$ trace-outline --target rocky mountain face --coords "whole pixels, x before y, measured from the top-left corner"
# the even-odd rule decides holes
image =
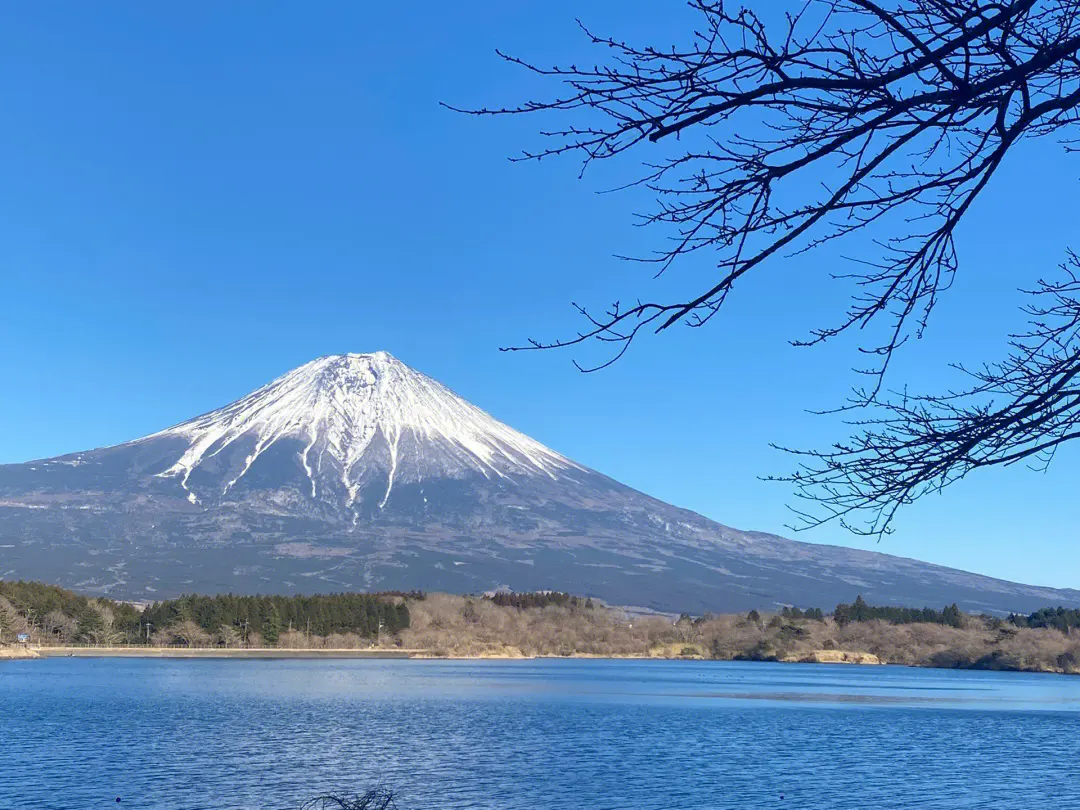
[[[301,366],[233,404],[127,444],[0,468],[0,578],[33,578],[121,598],[152,599],[188,592],[318,592],[365,589],[412,589],[477,592],[503,586],[517,590],[560,589],[598,597],[611,603],[674,611],[723,611],[791,605],[828,607],[861,594],[872,603],[937,606],[955,601],[968,611],[1027,611],[1048,605],[1080,606],[1080,592],[1026,586],[883,554],[797,542],[770,535],[739,531],[654,499],[574,462],[519,433],[384,352],[324,357]]]

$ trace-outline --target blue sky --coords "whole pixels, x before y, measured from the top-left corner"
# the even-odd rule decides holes
[[[740,290],[721,319],[705,330],[675,330],[640,343],[621,363],[600,374],[580,375],[566,353],[501,354],[497,347],[576,330],[571,300],[598,304],[648,290],[648,269],[616,261],[612,254],[647,250],[661,235],[633,227],[631,214],[649,203],[640,195],[595,193],[635,170],[634,158],[578,178],[574,161],[512,166],[505,157],[538,142],[539,119],[478,120],[450,113],[437,103],[495,104],[543,91],[534,79],[497,61],[496,46],[546,62],[594,59],[573,23],[582,6],[570,2],[429,4],[269,4],[190,2],[11,5],[0,33],[0,155],[4,168],[0,192],[0,380],[0,462],[15,462],[125,441],[226,403],[294,366],[323,354],[386,349],[527,434],[630,485],[733,526],[788,534],[790,490],[758,476],[787,472],[792,462],[767,443],[816,446],[841,436],[836,424],[805,412],[839,403],[853,380],[847,369],[858,362],[849,340],[818,350],[791,349],[787,342],[832,319],[845,291],[827,280],[837,255],[817,254],[776,262]],[[993,359],[1002,353],[1004,333],[1022,326],[1016,289],[1059,262],[1076,231],[1074,197],[1080,164],[1049,142],[1025,145],[974,209],[959,242],[964,271],[936,315],[929,335],[902,355],[893,380],[932,390],[950,383],[945,361]],[[1066,447],[1045,476],[1020,468],[979,475],[904,512],[894,535],[879,543],[827,527],[797,538],[870,548],[1033,583],[1080,587],[1078,448]],[[651,2],[591,2],[583,19],[593,27],[640,40],[677,39],[687,17]]]

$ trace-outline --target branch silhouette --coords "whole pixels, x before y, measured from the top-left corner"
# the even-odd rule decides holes
[[[973,390],[941,396],[896,396],[883,388],[893,352],[921,333],[958,270],[955,231],[1019,142],[1055,136],[1074,149],[1080,106],[1080,0],[807,0],[773,32],[753,11],[719,2],[691,1],[699,23],[685,46],[635,45],[581,29],[605,59],[594,67],[546,67],[500,52],[502,58],[558,84],[559,94],[509,107],[462,110],[475,116],[542,115],[561,122],[543,132],[549,144],[516,160],[579,155],[583,172],[595,161],[642,154],[642,170],[622,188],[648,188],[656,199],[641,221],[666,233],[667,244],[653,255],[626,258],[655,265],[660,276],[694,253],[710,255],[716,267],[713,280],[686,297],[617,302],[599,314],[575,303],[586,324],[576,335],[507,348],[512,351],[601,344],[611,349],[605,359],[581,370],[593,371],[619,360],[642,331],[661,332],[679,323],[699,328],[719,314],[740,279],[785,255],[811,251],[865,231],[851,271],[832,273],[853,285],[849,306],[796,345],[813,345],[857,329],[870,381],[855,392],[849,407],[883,410],[856,425],[858,437],[825,453],[804,453],[812,462],[789,478],[819,508],[800,513],[806,526],[837,519],[854,531],[886,533],[897,508],[980,467],[1046,456],[1075,434],[1070,422],[1077,408],[1071,381],[1076,369],[1074,281],[1040,283],[1034,311],[1033,333],[1014,338],[1010,359],[975,372]]]

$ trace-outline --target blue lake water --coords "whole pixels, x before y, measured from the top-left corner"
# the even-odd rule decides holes
[[[809,808],[834,810],[888,808],[1080,808],[1080,678],[1044,675],[810,665],[620,661],[437,662],[430,661],[51,660],[0,663],[0,808],[239,808],[287,810],[309,796],[332,789],[356,792],[378,784],[394,788],[402,810],[434,808],[590,808]]]

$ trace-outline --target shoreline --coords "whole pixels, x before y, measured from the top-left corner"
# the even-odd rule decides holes
[[[56,646],[31,646],[0,648],[0,659],[74,658],[149,658],[294,659],[384,659],[436,661],[529,660],[672,660],[693,661],[714,660],[698,656],[661,655],[646,653],[613,654],[577,653],[566,655],[525,654],[518,652],[488,652],[470,655],[458,654],[445,654],[422,648],[248,648],[126,646],[122,647]],[[874,658],[861,653],[849,653],[835,661],[813,660],[798,661],[790,660],[782,663],[820,663],[881,664]]]
[[[262,660],[286,659],[412,659],[421,650],[377,649],[354,649],[348,648],[332,649],[286,648],[226,648],[136,647],[30,647],[25,650],[33,654],[26,658],[166,658],[189,659],[239,659]]]
[[[105,658],[203,660],[363,660],[462,661],[606,660],[615,661],[727,661],[756,662],[746,659],[712,659],[693,656],[661,656],[645,654],[601,655],[585,653],[565,656],[486,653],[475,655],[439,655],[423,649],[382,649],[238,648],[120,647],[10,647],[0,647],[0,661],[64,658]],[[828,657],[808,656],[756,661],[762,663],[830,665],[865,667],[899,666],[920,669],[952,669],[968,671],[994,671],[1067,676],[1071,673],[1050,669],[996,669],[924,666],[879,660],[876,656],[854,651],[836,651]]]
[[[1080,674],[1080,634],[1080,610],[1050,608],[1006,619],[961,613],[954,604],[940,610],[870,606],[859,598],[827,615],[821,610],[784,607],[779,613],[660,616],[633,615],[560,592],[466,596],[439,593],[315,595],[308,603],[297,597],[243,597],[192,596],[147,606],[141,613],[128,604],[86,597],[44,583],[0,583],[0,605],[8,617],[0,643],[0,659],[43,657],[214,659],[383,659],[506,660],[541,658],[640,660],[726,660],[857,665],[897,664],[925,668]]]

